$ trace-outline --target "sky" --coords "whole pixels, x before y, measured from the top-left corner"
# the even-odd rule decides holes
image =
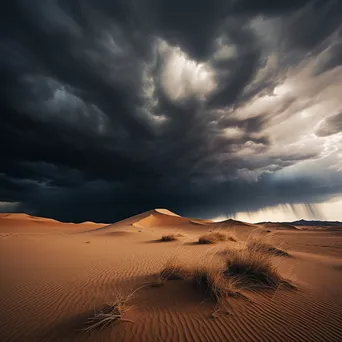
[[[342,2],[338,0],[181,0],[12,0],[0,5],[0,144],[1,152],[0,175],[0,212],[25,212],[33,215],[51,217],[64,221],[83,221],[112,222],[154,208],[167,208],[181,215],[203,218],[234,217],[248,221],[289,220],[302,218],[342,220],[342,79]]]
[[[296,221],[300,218],[304,218],[308,220],[335,221],[340,221],[341,216],[340,213],[342,205],[342,197],[337,198],[333,198],[322,203],[308,204],[303,203],[299,204],[281,204],[262,208],[258,210],[242,212],[238,212],[231,216],[223,215],[212,218],[214,221],[219,222],[231,218],[240,221],[258,223],[267,221],[278,222],[291,222]]]

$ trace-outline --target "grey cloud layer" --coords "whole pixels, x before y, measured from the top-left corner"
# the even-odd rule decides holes
[[[341,112],[334,115],[327,117],[319,126],[316,132],[317,136],[327,136],[337,134],[341,132],[342,130],[342,112]]]
[[[18,209],[66,220],[85,220],[112,221],[152,207],[163,206],[182,213],[208,217],[280,203],[312,202],[340,192],[338,154],[339,140],[329,140],[332,134],[339,137],[341,114],[334,115],[342,106],[336,94],[341,80],[342,4],[338,1],[288,1],[279,2],[243,0],[237,1],[155,1],[51,1],[47,2],[15,0],[1,7],[0,74],[2,80],[0,144],[3,148],[3,162],[0,169],[0,201],[18,203]],[[324,173],[327,158],[334,158],[335,171],[331,171],[336,187],[327,182],[317,189],[303,167],[293,179],[286,178],[286,169],[301,163],[314,163]],[[278,171],[285,171],[285,177],[278,177]],[[311,108],[308,115],[303,112],[305,108]]]

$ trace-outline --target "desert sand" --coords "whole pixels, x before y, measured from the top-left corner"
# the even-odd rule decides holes
[[[320,230],[281,225],[256,225],[232,220],[216,223],[209,220],[182,217],[165,209],[155,209],[110,225],[90,223],[68,224],[49,219],[33,217],[25,214],[0,214],[0,264],[1,280],[0,303],[0,341],[172,341],[342,341],[342,231],[331,229]],[[186,265],[213,262],[227,251],[240,248],[254,231],[266,239],[271,236],[272,243],[286,250],[290,256],[272,256],[272,261],[279,272],[292,286],[280,286],[274,289],[244,290],[244,297],[228,297],[219,304],[196,287],[192,280],[170,280],[156,287],[158,275],[167,261],[175,258]],[[97,310],[116,300],[119,293],[127,294],[139,288],[130,300],[131,309],[124,315],[124,319],[104,328],[86,331],[87,323]],[[236,241],[219,242],[213,245],[197,245],[199,236],[218,230],[232,235]],[[162,235],[178,235],[176,241],[160,242]]]

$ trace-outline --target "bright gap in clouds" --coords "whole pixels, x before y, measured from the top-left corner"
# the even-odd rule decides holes
[[[0,213],[6,213],[17,212],[17,208],[18,208],[20,203],[18,202],[10,202],[0,201]]]
[[[307,204],[296,204],[292,205],[288,204],[266,207],[260,210],[248,212],[240,212],[230,216],[224,216],[224,215],[214,218],[213,221],[217,222],[225,220],[232,217],[234,219],[240,221],[255,223],[268,221],[279,222],[289,222],[302,219],[311,220],[342,221],[342,197],[337,197],[323,203]]]
[[[173,47],[163,41],[159,43],[159,50],[164,59],[164,64],[161,76],[162,85],[165,92],[172,101],[177,101],[192,97],[203,99],[216,88],[214,70],[206,63],[199,63],[193,60],[184,52],[178,47]]]

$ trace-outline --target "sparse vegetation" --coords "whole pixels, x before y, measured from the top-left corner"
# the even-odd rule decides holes
[[[93,316],[89,318],[86,323],[86,327],[83,331],[90,331],[98,329],[103,329],[113,324],[120,322],[133,322],[133,321],[123,317],[127,312],[133,308],[133,306],[127,303],[132,299],[133,295],[141,288],[139,288],[126,296],[121,293],[116,293],[115,300],[111,303],[106,305],[99,310],[94,310]]]
[[[158,283],[163,286],[167,280],[189,279],[192,278],[197,286],[207,295],[217,301],[222,298],[229,297],[246,297],[241,292],[265,288],[276,288],[280,285],[290,285],[280,275],[274,262],[274,257],[287,252],[275,248],[270,244],[258,240],[257,237],[253,237],[242,244],[241,248],[237,249],[233,248],[224,251],[224,260],[217,258],[216,252],[216,259],[212,259],[208,256],[204,259],[202,265],[185,266],[176,259],[171,259],[164,267],[160,273]],[[237,241],[229,235],[219,232],[215,232],[214,241]]]
[[[253,232],[255,233],[251,234],[246,243],[247,247],[250,251],[259,252],[269,254],[276,256],[289,256],[289,255],[284,249],[279,246],[275,246],[271,243],[272,235],[266,236],[268,237],[263,236],[258,232]]]
[[[158,276],[158,278],[157,282],[156,282],[151,285],[157,286],[161,286],[165,284],[167,280],[183,280],[188,278],[191,276],[191,272],[189,268],[183,265],[175,258],[170,258],[166,263],[160,272]]]
[[[276,247],[275,247],[269,243],[265,242],[258,241],[248,242],[248,249],[252,251],[258,251],[263,253],[267,253],[278,256],[289,256],[288,252],[287,252],[283,249]]]
[[[238,288],[249,290],[257,288],[275,288],[283,282],[282,278],[275,267],[272,262],[272,255],[259,252],[261,251],[245,248],[243,249],[231,251],[227,256],[225,269],[223,273],[225,277],[235,279],[235,282]]]
[[[238,298],[247,298],[245,291],[252,291],[262,289],[276,289],[281,285],[288,285],[293,288],[279,273],[274,262],[275,256],[282,255],[288,255],[286,252],[273,246],[267,241],[263,241],[260,237],[251,235],[250,238],[237,248],[225,250],[224,258],[219,258],[216,253],[210,252],[199,265],[186,265],[181,262],[175,257],[168,260],[159,273],[157,281],[144,285],[128,295],[117,294],[115,301],[98,311],[94,311],[94,315],[88,320],[87,332],[96,329],[101,329],[120,321],[133,322],[123,316],[133,307],[128,303],[135,293],[141,288],[147,286],[153,286],[158,287],[166,284],[167,281],[174,280],[187,280],[192,279],[195,285],[207,296],[217,302],[217,305],[221,305],[225,306],[222,300],[229,297]],[[220,241],[237,241],[231,234],[215,231],[199,237],[199,243],[210,244]],[[162,237],[162,241],[174,241],[180,234],[171,234]],[[215,310],[213,317],[214,317],[219,310]]]
[[[219,231],[214,231],[207,234],[203,235],[199,237],[198,244],[214,244],[218,242],[219,242],[229,241],[236,242],[236,239],[234,237],[227,233]]]
[[[170,234],[166,235],[163,235],[160,240],[160,241],[165,242],[175,241],[179,239],[177,238],[184,236],[181,234]]]
[[[234,279],[230,279],[225,276],[223,270],[218,268],[213,268],[205,266],[206,267],[200,267],[193,270],[193,277],[196,285],[209,297],[217,301],[223,298],[230,297],[236,297],[243,296],[237,287]]]

